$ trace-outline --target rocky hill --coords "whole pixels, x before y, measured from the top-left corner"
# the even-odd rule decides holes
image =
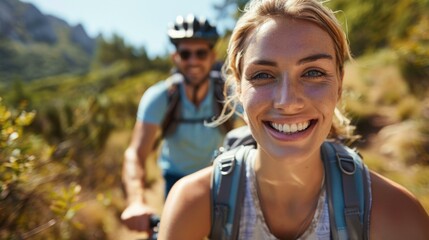
[[[90,64],[93,55],[95,51],[96,39],[89,37],[81,25],[71,26],[63,20],[54,16],[46,15],[39,11],[34,5],[16,0],[0,0],[0,82],[7,82],[17,79],[25,81],[56,74],[85,72]]]

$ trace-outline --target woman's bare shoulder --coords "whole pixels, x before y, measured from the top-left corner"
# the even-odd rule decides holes
[[[429,239],[429,217],[425,210],[415,196],[406,189],[400,185],[376,173],[371,172],[372,192],[372,207],[370,225],[372,239]]]
[[[202,239],[209,234],[211,222],[210,203],[210,185],[212,168],[210,167],[199,171],[193,174],[187,176],[179,180],[173,187],[169,194],[164,207],[161,222],[159,239]]]

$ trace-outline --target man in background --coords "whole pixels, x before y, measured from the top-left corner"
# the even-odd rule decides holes
[[[125,153],[123,168],[123,177],[127,198],[127,206],[120,217],[129,229],[139,231],[149,231],[149,218],[155,212],[146,202],[144,196],[144,178],[146,173],[145,163],[149,154],[157,148],[159,140],[163,140],[158,161],[165,181],[165,195],[167,195],[173,184],[182,177],[208,166],[213,153],[222,143],[224,135],[232,126],[232,122],[228,122],[219,127],[215,128],[205,126],[203,122],[212,120],[222,110],[223,94],[223,80],[219,71],[212,71],[216,58],[213,48],[218,38],[216,27],[210,24],[208,20],[190,15],[185,18],[178,16],[175,22],[168,31],[168,35],[176,50],[171,56],[177,70],[167,80],[159,82],[148,89],[144,94],[140,102],[131,142]]]

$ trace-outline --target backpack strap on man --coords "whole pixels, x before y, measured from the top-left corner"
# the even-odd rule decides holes
[[[359,239],[368,239],[369,231],[368,225],[369,221],[370,202],[368,178],[368,170],[357,153],[343,145],[332,142],[325,142],[322,147],[322,154],[324,162],[326,179],[328,183],[327,186],[329,212],[330,216],[330,222],[332,238],[336,240]]]
[[[212,120],[211,118],[187,119],[183,119],[181,115],[182,109],[182,105],[180,104],[181,98],[179,84],[185,81],[184,77],[181,73],[177,72],[166,79],[167,89],[167,108],[164,119],[161,124],[161,132],[160,141],[166,136],[172,134],[176,129],[179,122],[186,123],[201,123]],[[212,70],[210,73],[210,79],[213,81],[214,91],[213,95],[214,99],[213,105],[214,111],[214,116],[219,116],[224,104],[224,99],[223,90],[225,81],[219,71]],[[233,120],[228,120],[228,121],[219,126],[222,132],[226,132],[232,129],[233,125]]]
[[[184,81],[183,75],[179,73],[175,73],[165,80],[165,82],[167,85],[167,109],[163,120],[161,124],[161,134],[155,140],[154,144],[152,148],[154,150],[158,148],[162,140],[167,135],[173,132],[178,124],[173,120],[180,117],[181,108],[181,104],[179,104],[181,98],[179,88],[179,84]]]
[[[214,89],[214,99],[215,101],[213,106],[214,108],[214,113],[216,117],[218,117],[224,107],[225,99],[225,93],[224,95],[225,87],[225,80],[222,75],[220,71],[216,70],[212,70],[210,73],[210,77],[213,81]],[[231,118],[219,126],[220,130],[224,133],[226,134],[227,133],[234,128],[234,120],[235,119]]]
[[[241,210],[240,206],[244,198],[245,172],[245,162],[252,146],[241,146],[241,147],[233,149],[222,154],[214,160],[211,187],[211,207],[212,224],[210,236],[211,239],[227,240],[228,239],[237,239],[238,235],[239,225]]]
[[[181,83],[184,81],[183,75],[179,73],[175,73],[169,77],[166,81],[167,87],[167,98],[168,96],[167,105],[167,110],[163,121],[161,125],[162,131],[161,133],[163,138],[174,131],[177,125],[177,122],[173,120],[180,118],[181,107],[180,100],[181,99],[179,85]]]

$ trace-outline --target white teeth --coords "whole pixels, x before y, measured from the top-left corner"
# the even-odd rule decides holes
[[[281,127],[280,123],[279,126],[280,126],[279,131],[281,128],[283,132],[290,132],[290,126],[286,124],[285,124]]]
[[[272,127],[280,132],[289,133],[295,133],[307,129],[310,124],[309,120],[305,122],[289,124],[285,124],[271,123],[271,125]]]
[[[292,124],[290,129],[292,133],[293,132],[297,132],[298,130],[298,128],[296,124]]]

